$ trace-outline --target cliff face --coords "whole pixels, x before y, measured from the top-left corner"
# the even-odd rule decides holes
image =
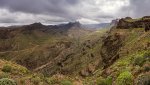
[[[102,47],[101,54],[104,66],[105,67],[109,66],[110,65],[114,62],[120,57],[119,52],[121,48],[122,46],[123,48],[124,36],[118,33],[113,33],[115,34],[109,34],[107,37],[103,38],[103,39],[102,43],[103,41]]]
[[[133,19],[129,17],[123,18],[118,21],[117,28],[123,29],[136,28],[144,28],[146,32],[147,31],[150,30],[150,16],[145,16],[145,17],[138,19]]]
[[[123,18],[118,21],[118,23],[116,23],[116,27],[113,27],[109,33],[104,37],[102,42],[101,53],[102,59],[104,66],[104,68],[106,68],[108,67],[118,59],[123,56],[127,56],[126,55],[135,53],[137,51],[141,51],[147,49],[149,49],[148,42],[149,44],[149,38],[150,22],[150,17],[146,16],[140,19],[133,19],[129,17]]]

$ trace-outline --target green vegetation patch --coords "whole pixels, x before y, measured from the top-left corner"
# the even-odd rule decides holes
[[[126,71],[122,73],[117,77],[116,81],[116,85],[133,85],[133,77],[131,73],[132,72]]]
[[[106,79],[102,78],[97,79],[97,80],[96,84],[99,85],[112,85],[112,77],[107,77]]]
[[[0,85],[17,85],[15,81],[11,79],[5,78],[1,79],[0,80]]]
[[[61,83],[61,85],[73,85],[73,83],[69,80],[62,80]]]
[[[12,71],[12,67],[9,65],[4,65],[2,69],[3,72],[11,72]]]

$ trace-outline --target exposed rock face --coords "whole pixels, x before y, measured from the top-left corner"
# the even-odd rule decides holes
[[[118,33],[117,33],[113,35],[108,35],[107,37],[103,39],[103,41],[101,53],[102,58],[104,65],[104,67],[106,67],[113,63],[113,62],[119,58],[119,51],[123,45],[124,36]]]
[[[12,38],[17,34],[15,30],[14,32],[14,29],[10,29],[2,28],[4,29],[0,28],[0,39],[5,39]]]
[[[146,16],[140,19],[133,19],[129,17],[124,18],[120,19],[117,25],[117,28],[121,29],[125,29],[136,28],[144,28],[146,32],[147,31],[150,30],[150,16]]]

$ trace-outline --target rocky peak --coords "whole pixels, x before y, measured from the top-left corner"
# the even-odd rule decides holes
[[[133,19],[130,17],[126,17],[123,19]]]
[[[72,27],[75,27],[80,28],[81,26],[80,22],[78,21],[74,21],[76,22],[69,22],[68,25]]]
[[[42,24],[39,22],[38,23],[34,23],[29,25],[23,26],[26,28],[23,30],[32,30],[45,28],[46,26]]]
[[[45,26],[41,23],[39,22],[35,22],[37,23],[30,24],[30,26],[35,27],[40,27]]]
[[[141,18],[144,19],[149,18],[150,20],[150,16],[145,16]]]

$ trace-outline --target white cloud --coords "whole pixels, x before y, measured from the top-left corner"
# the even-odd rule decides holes
[[[83,24],[98,24],[100,22],[97,21],[85,18],[81,18],[81,19],[76,20],[80,22]]]
[[[124,16],[126,13],[127,15],[127,11],[122,11],[121,12],[122,8],[127,7],[130,5],[130,1],[128,0],[73,0],[75,1],[69,0],[64,0],[60,1],[52,0],[47,1],[49,0],[44,1],[44,0],[38,2],[38,0],[32,5],[31,6],[27,5],[31,3],[35,0],[23,0],[23,2],[16,0],[12,0],[11,2],[8,0],[1,0],[4,2],[0,5],[6,5],[4,6],[0,6],[0,23],[26,23],[41,22],[45,23],[56,24],[78,20],[82,22],[83,23],[94,23],[109,22],[113,19]],[[57,3],[60,2],[62,3]],[[11,3],[12,2],[14,3]]]

